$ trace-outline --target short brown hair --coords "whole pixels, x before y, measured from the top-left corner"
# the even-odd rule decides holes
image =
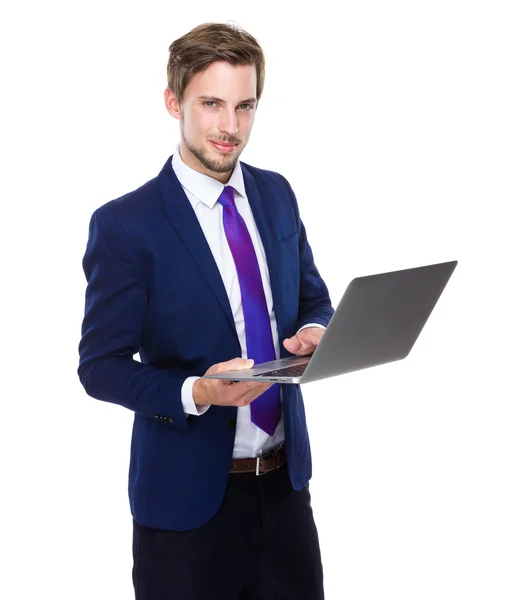
[[[236,25],[217,23],[206,23],[196,27],[192,30],[172,43],[169,48],[170,54],[167,67],[168,87],[175,95],[178,101],[182,100],[185,89],[194,75],[204,70],[215,61],[225,61],[234,66],[243,65],[255,65],[257,72],[257,85],[256,96],[259,101],[263,91],[265,75],[265,59],[263,51],[257,40],[251,35]]]

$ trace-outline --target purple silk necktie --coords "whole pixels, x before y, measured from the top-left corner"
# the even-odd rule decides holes
[[[230,186],[226,186],[218,200],[223,207],[223,223],[226,237],[234,260],[240,286],[244,318],[247,349],[247,357],[254,359],[256,364],[276,359],[269,316],[258,263],[255,252],[246,224],[236,208],[234,198],[234,189]],[[279,384],[274,384],[251,403],[251,421],[272,437],[279,422],[281,413]]]

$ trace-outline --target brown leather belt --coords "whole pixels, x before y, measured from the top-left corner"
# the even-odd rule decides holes
[[[286,463],[286,454],[284,445],[283,445],[260,457],[254,458],[250,458],[232,459],[230,473],[255,473],[257,476],[265,474],[282,466]]]

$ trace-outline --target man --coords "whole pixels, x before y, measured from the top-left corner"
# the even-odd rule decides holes
[[[170,45],[165,108],[180,123],[180,144],[159,175],[136,190],[101,207],[93,213],[83,265],[88,282],[80,352],[79,376],[89,396],[119,404],[135,412],[131,451],[129,493],[133,522],[133,581],[137,600],[322,600],[323,578],[318,539],[310,504],[311,456],[300,386],[203,379],[203,374],[250,367],[254,363],[294,354],[309,354],[315,349],[333,313],[328,292],[316,268],[291,186],[281,175],[242,163],[239,157],[248,142],[264,83],[264,55],[257,41],[245,31],[225,24],[205,24],[196,28]],[[141,363],[132,357],[139,351]]]

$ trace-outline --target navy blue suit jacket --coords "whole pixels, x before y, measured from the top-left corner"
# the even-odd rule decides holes
[[[99,207],[92,216],[83,267],[88,281],[80,351],[79,377],[89,396],[124,406],[135,412],[129,476],[129,496],[133,518],[143,525],[169,530],[188,530],[204,524],[217,512],[225,492],[233,449],[237,408],[212,405],[204,415],[186,417],[181,402],[181,387],[187,376],[202,376],[211,365],[242,355],[224,284],[196,216],[174,172],[170,156],[159,175],[136,190]],[[279,339],[290,337],[306,322],[327,325],[333,313],[328,291],[316,268],[291,186],[282,175],[242,164],[246,192],[266,253]],[[288,466],[293,488],[302,489],[311,477],[311,457],[302,396],[298,384],[283,386],[283,408]],[[281,344],[281,356],[290,355]],[[133,360],[138,351],[142,362]]]

